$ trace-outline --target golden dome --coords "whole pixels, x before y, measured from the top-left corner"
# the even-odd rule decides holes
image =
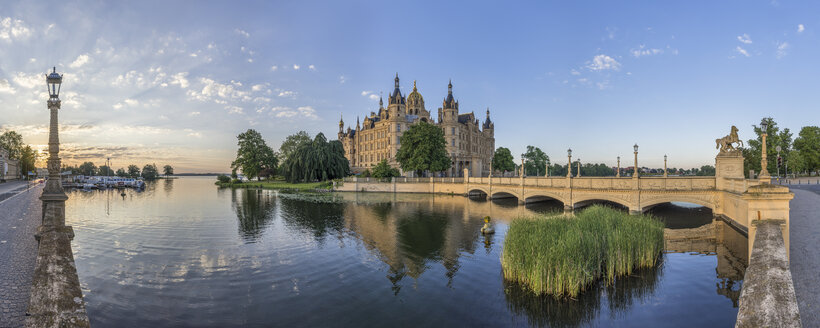
[[[422,96],[418,91],[416,86],[416,82],[414,79],[414,85],[413,90],[407,97],[407,102],[417,104],[415,103],[423,104],[424,101]]]

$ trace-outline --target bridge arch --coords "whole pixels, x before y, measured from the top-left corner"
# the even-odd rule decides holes
[[[645,212],[654,207],[658,205],[667,203],[676,202],[683,202],[690,203],[706,207],[713,211],[715,210],[715,203],[711,199],[707,199],[703,197],[699,197],[690,195],[679,195],[671,194],[658,197],[654,197],[650,200],[645,200],[641,199],[640,206],[641,204],[641,210]]]
[[[527,193],[523,196],[525,203],[529,203],[545,201],[557,201],[565,205],[567,202],[560,194],[541,191],[537,191],[535,192]]]
[[[614,195],[610,195],[603,193],[600,194],[588,195],[577,197],[573,197],[572,202],[573,200],[572,207],[577,208],[586,206],[597,201],[602,201],[614,203],[624,207],[624,208],[629,209],[634,208],[632,204],[628,201]]]

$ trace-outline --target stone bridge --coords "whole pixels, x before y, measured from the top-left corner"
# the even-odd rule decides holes
[[[596,202],[604,201],[620,204],[634,214],[642,213],[656,205],[672,202],[689,202],[710,208],[713,214],[747,234],[750,250],[754,242],[755,228],[750,221],[772,219],[781,220],[786,250],[789,244],[789,201],[794,197],[787,187],[770,184],[770,179],[745,179],[743,175],[743,157],[737,152],[732,154],[722,153],[716,157],[716,176],[658,177],[540,177],[470,177],[466,171],[463,178],[395,178],[388,180],[351,177],[336,189],[343,191],[403,192],[457,194],[486,197],[490,199],[505,198],[517,198],[520,204],[542,201],[555,200],[564,204],[565,212],[571,213],[575,209]]]

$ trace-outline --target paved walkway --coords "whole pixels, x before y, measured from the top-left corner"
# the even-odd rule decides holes
[[[820,327],[820,249],[817,248],[820,244],[820,185],[790,185],[791,191],[796,195],[790,204],[790,267],[795,287],[802,324],[806,327]]]
[[[37,243],[33,236],[41,222],[41,204],[39,197],[42,192],[42,184],[33,185],[31,189],[26,190],[25,182],[18,187],[0,190],[0,195],[6,194],[5,200],[0,200],[0,327],[23,327],[25,311],[28,305],[30,287],[35,266],[37,251]],[[15,189],[22,191],[9,195]],[[7,187],[7,183],[2,183],[0,188]]]

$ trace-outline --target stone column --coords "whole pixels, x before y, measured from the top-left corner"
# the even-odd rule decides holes
[[[50,111],[49,140],[49,156],[47,160],[47,164],[49,176],[42,194],[40,198],[42,202],[43,212],[42,224],[38,229],[38,237],[43,232],[56,229],[61,230],[65,227],[65,202],[68,198],[64,191],[61,183],[60,172],[61,162],[59,158],[58,114],[62,102],[57,98],[52,98],[48,100],[47,106]]]
[[[617,168],[616,177],[620,177],[620,158],[618,155],[617,160]]]

